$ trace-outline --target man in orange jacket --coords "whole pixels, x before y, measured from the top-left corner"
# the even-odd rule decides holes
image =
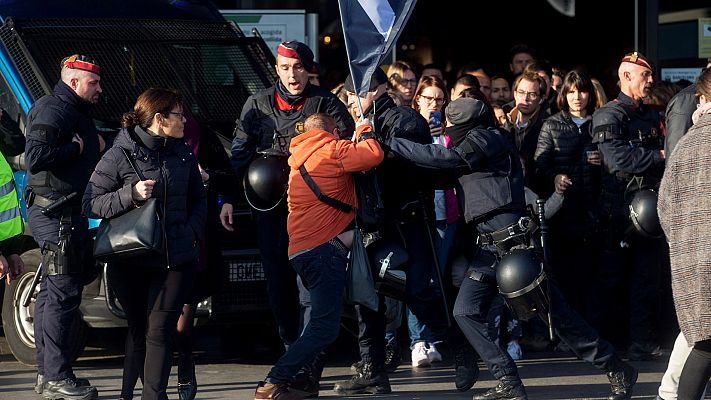
[[[288,162],[290,167],[289,186],[287,194],[289,214],[287,224],[289,239],[288,253],[291,264],[310,291],[312,304],[311,319],[304,332],[288,349],[268,374],[265,382],[260,383],[255,392],[255,400],[269,399],[290,400],[302,399],[301,395],[288,390],[289,384],[298,371],[337,338],[339,332],[343,293],[345,286],[347,256],[354,237],[356,196],[351,172],[367,171],[376,166],[383,160],[384,154],[378,143],[372,137],[372,127],[367,119],[360,122],[356,134],[358,141],[340,140],[336,122],[329,114],[318,113],[310,116],[304,122],[305,133],[292,138],[289,150],[291,154]],[[320,200],[305,179],[311,179],[321,193],[350,207],[349,211],[338,209]]]

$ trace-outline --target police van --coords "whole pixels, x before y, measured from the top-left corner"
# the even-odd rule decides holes
[[[203,129],[214,130],[228,152],[235,123],[248,96],[273,84],[276,79],[273,56],[262,39],[246,35],[233,23],[226,21],[216,9],[206,2],[191,0],[104,0],[100,2],[23,0],[0,2],[0,14],[3,22],[0,31],[0,105],[23,129],[29,109],[36,100],[50,92],[59,78],[61,58],[76,53],[91,55],[101,66],[103,95],[93,111],[96,126],[110,136],[118,131],[122,114],[130,110],[139,94],[151,86],[179,89]],[[267,310],[266,284],[257,249],[255,220],[243,199],[237,199],[235,209],[235,232],[221,232],[223,263],[220,267],[220,286],[218,292],[198,306],[197,320],[229,320],[234,313]],[[26,265],[26,273],[5,289],[2,301],[2,319],[5,336],[12,352],[19,361],[26,364],[35,364],[33,316],[36,291],[32,284],[41,258],[38,246],[26,230],[22,258]],[[76,358],[82,352],[89,328],[105,328],[126,326],[124,314],[105,280],[106,265],[100,265],[99,277],[84,287],[80,313],[72,327],[72,353]],[[14,169],[18,195],[25,187],[24,155],[8,159]],[[29,306],[23,305],[23,299],[29,299]]]

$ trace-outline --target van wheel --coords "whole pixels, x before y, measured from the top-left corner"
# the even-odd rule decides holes
[[[20,362],[27,365],[36,365],[36,351],[34,329],[34,310],[36,298],[39,288],[35,288],[29,307],[22,307],[22,300],[31,289],[31,285],[41,259],[40,249],[33,249],[23,253],[21,257],[25,264],[25,273],[20,277],[12,282],[5,290],[2,307],[2,315],[3,327],[8,345],[15,358]],[[70,329],[70,351],[72,362],[83,352],[89,328],[78,313]]]

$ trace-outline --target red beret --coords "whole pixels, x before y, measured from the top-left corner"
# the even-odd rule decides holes
[[[623,57],[622,62],[627,62],[639,65],[644,67],[654,72],[654,69],[652,65],[645,56],[640,53],[635,51],[636,52],[629,53]]]
[[[61,66],[71,69],[76,69],[91,72],[95,74],[100,75],[100,68],[95,61],[90,58],[86,56],[76,54],[65,58],[62,61]]]
[[[289,58],[294,58],[299,59],[306,70],[310,73],[318,73],[318,70],[314,62],[314,55],[310,48],[305,44],[297,41],[281,42],[277,48],[277,54]]]

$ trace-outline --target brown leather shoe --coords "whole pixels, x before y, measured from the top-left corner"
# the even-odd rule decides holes
[[[301,400],[301,397],[295,394],[288,391],[286,384],[273,384],[265,382],[260,382],[257,387],[255,393],[255,400]]]

